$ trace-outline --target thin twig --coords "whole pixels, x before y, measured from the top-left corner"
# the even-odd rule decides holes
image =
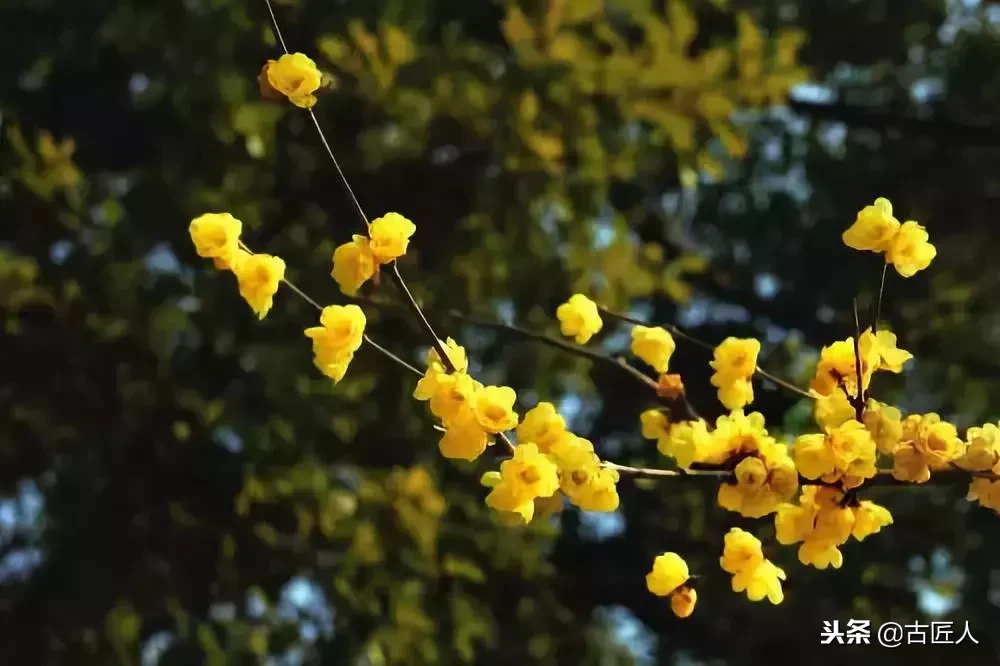
[[[884,263],[881,278],[874,320],[873,319],[872,326],[873,333],[877,333],[878,322],[879,322],[886,277],[888,267],[888,263]]]
[[[668,470],[653,468],[636,467],[623,465],[607,461],[603,461],[601,466],[632,476],[648,478],[707,478],[719,480],[725,480],[733,476],[732,470]]]
[[[857,386],[856,395],[853,399],[857,422],[863,422],[865,405],[864,392],[862,378],[862,363],[860,355],[860,324],[859,320],[857,298],[853,299],[853,311],[856,329],[856,333],[854,337],[855,364],[857,379]]]
[[[275,13],[270,0],[264,0],[267,7],[276,36],[284,52],[287,54],[289,51],[283,37],[278,24]]]
[[[758,364],[755,369],[756,373],[777,385],[808,399],[815,399],[814,395],[775,375],[762,369]],[[715,350],[714,346],[695,337],[672,324],[663,324],[661,327],[666,329],[673,335],[708,350]],[[598,305],[600,313],[615,319],[637,326],[650,326],[648,323],[628,315],[617,313]]]
[[[431,339],[432,344],[437,352],[441,362],[449,373],[456,372],[456,367],[448,355],[444,345],[425,316],[406,284],[395,262],[393,262],[391,277],[407,298],[410,309],[418,319]],[[311,108],[308,112],[328,156],[333,164],[338,176],[339,182],[351,201],[353,206],[366,230],[369,226],[369,219],[361,205],[335,155],[314,112]],[[285,52],[289,52],[281,34],[277,19],[270,0],[264,0],[268,8],[274,30]]]

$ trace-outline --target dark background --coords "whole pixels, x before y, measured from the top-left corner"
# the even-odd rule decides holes
[[[896,524],[862,544],[850,543],[840,571],[809,570],[773,541],[771,520],[747,521],[716,507],[710,485],[621,482],[622,509],[612,516],[564,515],[518,530],[496,525],[477,480],[495,459],[464,465],[441,460],[428,414],[410,398],[414,379],[367,349],[336,388],[315,371],[303,333],[316,314],[284,288],[267,320],[256,322],[229,276],[195,256],[186,229],[192,216],[225,209],[242,219],[249,246],[284,257],[292,279],[322,303],[345,302],[329,276],[331,251],[359,228],[306,114],[260,100],[255,77],[265,59],[278,56],[263,0],[107,1],[5,0],[0,15],[0,493],[0,664],[684,664],[998,663],[1000,519],[964,501],[965,487],[876,488],[865,495],[891,508]],[[453,309],[555,335],[554,308],[576,290],[652,321],[677,323],[711,343],[733,334],[762,338],[764,366],[805,386],[819,346],[853,334],[852,297],[870,318],[881,269],[876,256],[845,249],[838,235],[878,195],[892,199],[899,217],[925,223],[940,253],[930,269],[906,281],[890,275],[882,315],[916,358],[903,376],[877,381],[876,395],[909,411],[936,411],[964,427],[996,418],[1000,401],[997,204],[1000,197],[1000,7],[991,2],[926,0],[690,1],[699,24],[686,53],[739,46],[733,12],[747,9],[773,38],[780,27],[799,27],[809,38],[799,57],[810,78],[787,99],[758,100],[737,79],[662,83],[646,95],[695,127],[690,148],[676,140],[677,121],[634,113],[638,77],[683,71],[673,59],[616,61],[608,30],[636,49],[661,4],[644,0],[595,2],[521,2],[525,13],[591,45],[562,63],[537,55],[544,30],[512,48],[503,3],[480,0],[289,0],[275,6],[291,48],[308,52],[339,81],[316,112],[369,214],[398,210],[419,226],[402,269],[435,325],[467,346],[479,379],[512,385],[526,402],[555,401],[607,459],[633,464],[668,465],[639,434],[638,416],[652,398],[618,369],[447,315]],[[754,531],[788,574],[785,603],[776,607],[734,594],[718,564],[723,533],[735,524]],[[821,622],[967,622],[978,643],[910,648],[820,646]],[[683,622],[643,586],[652,558],[665,549],[682,553],[698,576],[699,608]],[[426,339],[405,313],[366,306],[371,335],[404,358],[422,363]],[[755,404],[782,437],[812,428],[808,403],[760,383]],[[699,117],[695,103],[708,88],[729,96],[749,149],[736,159],[722,151],[720,125]],[[718,416],[705,351],[681,343],[673,361],[700,412]],[[683,189],[680,177],[712,158],[723,174]],[[610,321],[594,344],[620,351],[626,339]],[[368,296],[399,298],[387,281]],[[800,76],[774,81],[779,94]]]

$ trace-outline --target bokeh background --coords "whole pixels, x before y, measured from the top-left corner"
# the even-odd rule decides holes
[[[249,246],[284,257],[291,278],[322,303],[344,303],[330,275],[332,249],[359,229],[306,113],[260,99],[255,76],[278,52],[263,0],[110,1],[6,0],[0,7],[0,473],[0,663],[89,665],[386,664],[879,664],[997,663],[1000,658],[1000,516],[964,502],[964,488],[874,489],[867,496],[891,508],[896,524],[862,544],[848,544],[840,571],[809,570],[772,540],[772,522],[744,520],[715,506],[712,486],[622,481],[620,511],[600,516],[568,510],[520,530],[501,526],[485,508],[479,477],[496,459],[461,465],[441,458],[425,407],[412,401],[413,378],[373,352],[361,352],[338,387],[315,372],[303,332],[316,314],[286,289],[262,323],[239,297],[233,280],[194,255],[186,229],[192,216],[226,209],[244,221]],[[675,323],[710,343],[729,335],[760,337],[765,367],[804,386],[821,345],[853,334],[852,298],[870,317],[881,273],[876,256],[845,249],[838,235],[875,196],[890,197],[900,218],[925,223],[940,251],[931,269],[906,282],[890,275],[882,315],[917,359],[903,376],[877,381],[875,394],[908,410],[939,412],[964,427],[997,418],[1000,405],[997,211],[1000,185],[1000,4],[979,0],[674,0],[274,0],[290,48],[310,53],[337,83],[316,111],[365,208],[373,215],[396,209],[417,222],[419,232],[401,268],[437,328],[468,346],[479,379],[512,385],[527,403],[552,400],[608,459],[630,464],[669,465],[640,434],[638,416],[651,400],[627,374],[484,323],[502,322],[557,336],[554,308],[576,290],[649,321]],[[785,603],[776,607],[734,594],[718,564],[723,532],[735,524],[756,532],[788,575]],[[915,649],[819,645],[822,621],[967,622],[978,642]],[[696,614],[682,622],[643,585],[653,557],[665,549],[682,553],[699,576]],[[427,341],[404,311],[366,306],[371,335],[408,360],[422,362]],[[764,383],[754,404],[783,437],[812,428],[809,404]],[[701,414],[719,415],[704,351],[681,342],[673,361]],[[594,344],[611,354],[625,349],[628,335],[610,322]],[[387,281],[366,296],[399,299]]]

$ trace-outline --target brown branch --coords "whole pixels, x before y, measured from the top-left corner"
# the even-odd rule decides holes
[[[815,400],[815,396],[787,381],[780,378],[757,365],[754,369],[756,373],[777,385],[802,397]],[[657,325],[665,329],[675,336],[710,351],[714,351],[715,347],[709,343],[703,341],[672,324],[662,324]],[[609,310],[602,306],[598,306],[599,311],[606,316],[637,326],[650,326],[650,324],[636,318]]]

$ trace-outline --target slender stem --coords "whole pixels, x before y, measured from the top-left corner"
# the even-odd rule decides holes
[[[342,187],[351,201],[353,206],[365,228],[366,232],[370,224],[369,220],[360,203],[338,161],[320,125],[317,117],[313,110],[309,108],[308,112],[311,118],[328,156],[331,160],[338,175]]]
[[[638,467],[622,465],[612,462],[604,461],[601,466],[626,474],[639,477],[656,478],[708,478],[718,480],[724,480],[730,478],[733,474],[731,470],[692,470],[688,471]]]
[[[873,333],[877,332],[878,322],[879,322],[886,277],[888,265],[888,263],[884,263],[883,265],[875,315],[872,325]]]
[[[860,324],[859,320],[857,299],[853,299],[853,311],[856,329],[856,333],[854,337],[854,344],[855,362],[857,385],[856,395],[853,400],[856,414],[856,420],[863,423],[865,405],[864,392],[862,380],[862,362],[860,356]]]
[[[506,434],[507,433],[499,433],[497,437],[504,444],[512,455],[515,450],[515,446]]]
[[[808,399],[815,399],[814,395],[764,370],[759,365],[755,367],[756,373],[779,386]],[[669,331],[672,335],[690,342],[707,350],[714,350],[714,346],[699,339],[671,324],[665,324],[661,326]],[[633,325],[642,326],[648,326],[648,323],[631,316],[611,311],[601,306],[598,306],[600,312],[605,315]]]
[[[815,399],[815,396],[807,391],[800,388],[791,383],[776,376],[764,370],[758,365],[756,368],[756,373],[779,386],[797,394],[805,398],[811,399]]]
[[[267,7],[276,36],[283,50],[286,54],[289,53],[287,46],[279,27],[273,7],[270,0],[264,0]]]
[[[393,262],[391,277],[407,298],[410,309],[415,314],[429,336],[441,362],[449,373],[456,372],[456,367],[448,355],[442,342],[424,315],[421,309],[406,284],[395,262]],[[361,205],[335,155],[314,111],[311,108],[308,112],[321,141],[337,173],[339,182],[351,201],[354,208],[366,230],[369,226],[369,219]],[[270,0],[265,0],[267,5],[274,30],[287,54],[288,50],[281,35],[277,20]]]
[[[365,342],[373,347],[389,358],[419,377],[423,376],[424,372],[402,359],[392,352],[375,342],[366,334],[363,338]]]

